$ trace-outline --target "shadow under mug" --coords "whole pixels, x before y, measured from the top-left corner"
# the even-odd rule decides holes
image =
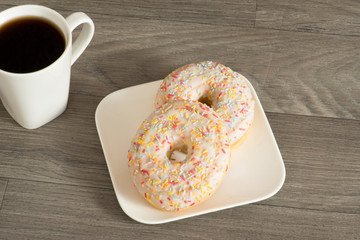
[[[0,27],[10,21],[16,19],[26,17],[39,17],[51,22],[62,32],[65,40],[65,48],[63,53],[55,62],[40,70],[27,73],[14,73],[5,71],[0,69],[0,98],[5,108],[15,121],[23,127],[27,129],[34,129],[40,127],[56,118],[65,111],[67,105],[69,93],[71,66],[83,52],[90,42],[94,34],[94,22],[84,13],[80,12],[76,12],[68,16],[66,19],[52,9],[38,5],[22,5],[10,8],[0,13]],[[80,25],[83,25],[82,29],[77,38],[72,42],[72,31]]]

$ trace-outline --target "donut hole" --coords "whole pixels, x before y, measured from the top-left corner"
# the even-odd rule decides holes
[[[185,143],[181,141],[178,141],[174,143],[168,152],[167,155],[171,162],[177,163],[178,162],[183,162],[186,160],[188,152],[188,148],[186,144]]]
[[[200,102],[203,104],[204,104],[211,108],[213,103],[211,99],[208,95],[204,95],[202,96],[197,100]]]

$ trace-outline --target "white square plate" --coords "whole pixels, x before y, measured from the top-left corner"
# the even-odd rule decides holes
[[[251,84],[247,81],[252,91],[256,103],[254,121],[247,138],[242,145],[233,151],[231,155],[231,161],[228,173],[219,188],[210,199],[194,207],[178,212],[168,212],[157,209],[148,203],[137,191],[130,178],[127,165],[127,152],[131,141],[141,123],[154,110],[153,103],[157,91],[162,81],[160,80],[116,91],[105,97],[98,105],[95,116],[98,132],[113,185],[120,206],[127,215],[138,222],[149,224],[159,224],[242,205],[263,200],[272,196],[279,191],[285,181],[285,167],[275,139],[265,114],[258,98]]]

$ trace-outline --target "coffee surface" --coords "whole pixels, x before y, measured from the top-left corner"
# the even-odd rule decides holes
[[[0,26],[0,69],[6,71],[16,73],[27,73],[37,71],[48,66],[57,60],[65,50],[65,41],[63,35],[56,26],[44,19],[36,17],[23,17],[8,22]]]

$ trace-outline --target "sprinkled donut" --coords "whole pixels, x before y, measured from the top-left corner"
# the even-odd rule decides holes
[[[228,129],[230,142],[233,147],[244,139],[254,117],[254,102],[250,88],[247,85],[245,79],[242,75],[219,63],[208,61],[199,63],[195,63],[184,66],[175,70],[164,79],[157,93],[155,100],[155,108],[170,100],[177,99],[187,99],[199,101],[206,104],[214,109],[216,113],[224,122]]]
[[[198,204],[204,201],[212,195],[220,184],[227,172],[230,159],[230,146],[227,131],[222,122],[211,108],[199,102],[186,100],[179,100],[168,102],[155,110],[141,125],[131,143],[128,153],[128,166],[131,177],[137,189],[146,200],[156,207],[166,211],[179,211]]]

